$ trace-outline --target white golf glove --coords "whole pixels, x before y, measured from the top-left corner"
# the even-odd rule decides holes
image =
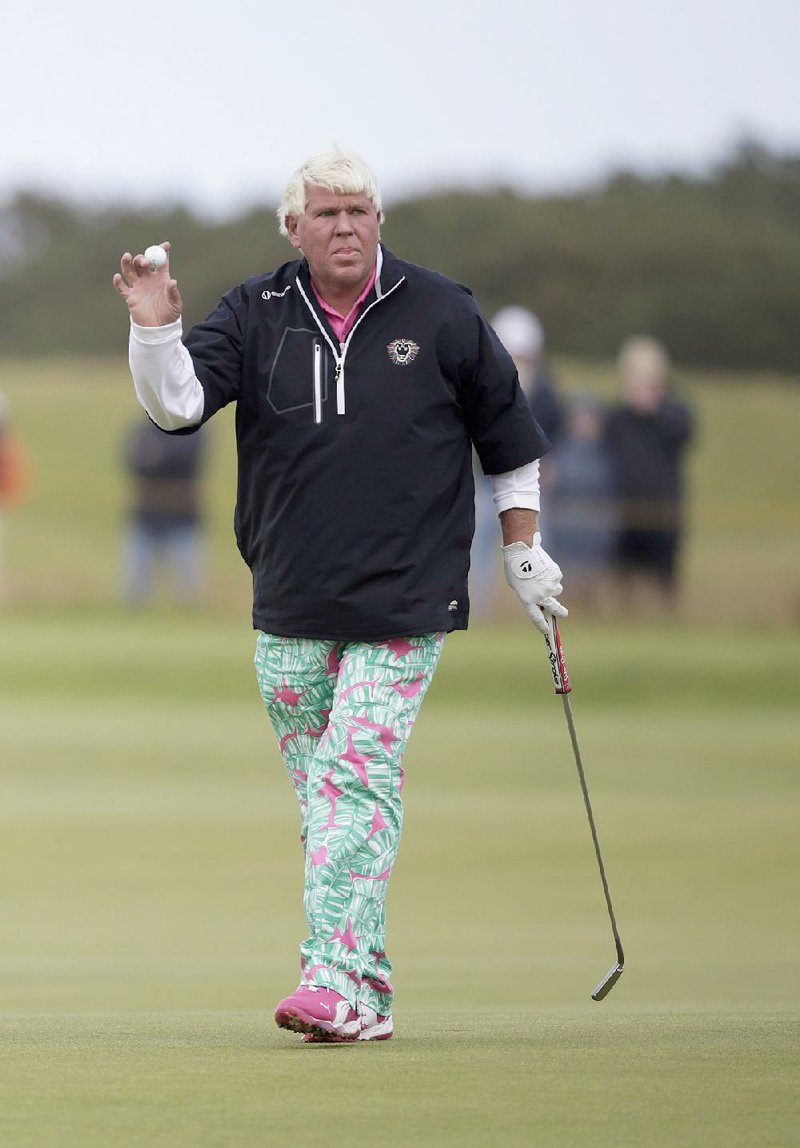
[[[559,567],[541,546],[541,536],[538,532],[534,535],[532,547],[528,547],[524,542],[518,541],[502,547],[506,579],[525,607],[534,625],[544,634],[548,634],[548,623],[544,613],[566,618],[568,610],[555,599],[563,590],[561,581],[562,573]]]

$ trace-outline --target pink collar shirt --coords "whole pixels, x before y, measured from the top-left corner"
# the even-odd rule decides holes
[[[333,329],[340,343],[344,342],[354,326],[366,298],[375,283],[381,258],[381,253],[379,248],[376,264],[364,288],[350,309],[347,315],[343,316],[326,302],[319,292],[312,279],[312,285],[316,299],[328,318]]]

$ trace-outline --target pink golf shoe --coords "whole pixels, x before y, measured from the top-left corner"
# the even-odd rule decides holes
[[[387,1040],[393,1036],[393,1022],[391,1014],[381,1015],[369,1007],[359,1004],[358,1009],[361,1026],[357,1041]],[[309,1032],[305,1032],[302,1038],[304,1043],[331,1043],[341,1041],[341,1037]]]
[[[305,1034],[324,1042],[348,1042],[358,1040],[362,1029],[361,1017],[343,996],[331,989],[303,983],[295,992],[280,1002],[275,1011],[275,1023],[280,1027]]]

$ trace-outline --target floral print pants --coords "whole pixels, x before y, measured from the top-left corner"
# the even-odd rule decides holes
[[[403,817],[403,755],[413,724],[440,657],[444,634],[429,634],[371,642],[338,642],[258,633],[255,660],[258,685],[300,805],[302,841],[305,855],[304,906],[310,935],[301,945],[301,968],[304,981],[338,991],[354,1005],[361,1002],[384,1016],[392,1010],[391,964],[385,950],[385,903],[387,886],[398,849]]]

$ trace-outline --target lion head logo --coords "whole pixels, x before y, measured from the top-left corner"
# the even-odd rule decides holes
[[[419,346],[412,340],[407,338],[397,338],[387,345],[387,351],[391,362],[395,365],[409,365],[414,361],[420,350]]]

